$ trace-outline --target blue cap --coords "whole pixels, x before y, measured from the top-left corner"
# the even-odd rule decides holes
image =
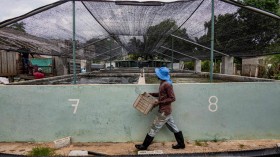
[[[157,68],[156,67],[155,72],[158,78],[161,78],[159,79],[164,80],[171,84],[172,84],[172,82],[170,78],[169,71],[169,69],[165,67],[160,67],[162,68]]]

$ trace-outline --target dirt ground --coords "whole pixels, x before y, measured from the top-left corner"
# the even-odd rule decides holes
[[[265,148],[271,148],[276,147],[276,143],[280,143],[280,140],[236,140],[234,141],[229,141],[207,142],[198,142],[192,141],[185,143],[187,144],[185,149],[175,150],[171,148],[174,142],[155,142],[151,144],[148,150],[162,150],[164,154],[173,153],[194,153],[217,152],[231,151],[242,150],[249,150]],[[71,143],[71,145],[56,150],[56,153],[62,155],[68,155],[71,150],[83,150],[92,151],[109,155],[133,155],[137,154],[137,149],[133,146],[142,142],[130,142],[128,143]],[[25,155],[35,147],[41,146],[44,147],[54,147],[54,143],[20,143],[22,142],[14,143],[6,143],[0,142],[0,153],[11,154]]]

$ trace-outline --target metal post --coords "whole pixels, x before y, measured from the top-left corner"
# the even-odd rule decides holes
[[[75,0],[73,0],[73,39],[72,43],[73,47],[73,74],[74,78],[73,79],[73,83],[76,84],[76,78],[77,80],[76,71],[76,46],[75,31]]]
[[[109,41],[110,43],[110,72],[112,69],[111,65],[112,67],[111,62],[111,55],[112,51],[111,53],[112,49],[112,47],[111,43],[112,45],[111,41],[112,43],[111,39],[111,37]]]
[[[211,25],[211,56],[210,61],[211,59],[210,68],[210,81],[212,84],[213,80],[213,60],[214,56],[213,58],[214,53],[213,55],[214,45],[214,0],[212,0],[212,10]]]
[[[173,73],[173,63],[174,61],[173,59],[174,55],[173,57],[174,53],[173,51],[174,49],[174,37],[172,35],[171,39],[172,37],[172,57],[171,70]]]

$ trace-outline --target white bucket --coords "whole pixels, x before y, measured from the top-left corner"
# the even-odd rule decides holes
[[[60,148],[70,145],[71,139],[70,135],[69,137],[67,137],[60,139],[54,141],[55,147],[56,148]]]

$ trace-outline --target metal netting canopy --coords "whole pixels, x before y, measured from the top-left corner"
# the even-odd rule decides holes
[[[147,2],[125,1],[76,0],[76,41],[78,58],[91,59],[107,60],[109,52],[113,53],[113,57],[123,56],[127,54],[149,54],[161,56],[170,59],[171,53],[179,60],[209,59],[210,53],[210,32],[211,10],[211,0],[185,0],[169,2]],[[215,57],[220,57],[226,55],[240,57],[264,55],[274,53],[279,53],[280,41],[280,17],[276,15],[260,10],[249,8],[233,1],[229,0],[215,0]],[[72,18],[72,1],[62,0],[37,9],[18,17],[4,21],[0,23],[0,49],[12,51],[20,50],[27,47],[33,53],[71,57],[72,55],[72,27],[73,23]]]

